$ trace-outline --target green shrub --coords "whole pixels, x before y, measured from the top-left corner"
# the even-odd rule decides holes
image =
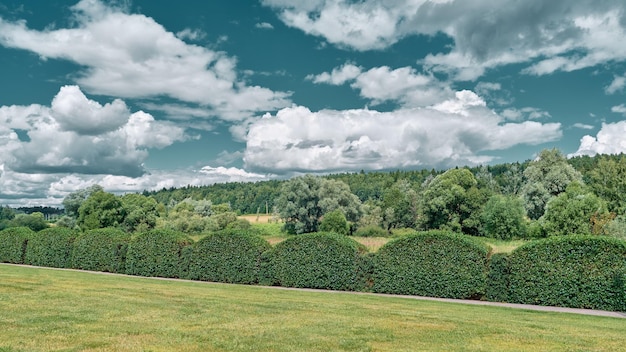
[[[496,253],[491,256],[489,262],[489,269],[487,277],[486,292],[485,297],[488,301],[499,302],[507,302],[509,299],[509,255],[506,253]]]
[[[25,263],[37,266],[67,268],[71,267],[71,255],[72,245],[78,234],[77,231],[67,228],[53,227],[34,233],[28,241],[25,256]]]
[[[350,227],[343,212],[338,209],[324,214],[321,222],[319,228],[320,232],[333,232],[342,235],[346,235],[349,233]]]
[[[194,244],[189,269],[189,278],[194,280],[246,284],[254,284],[259,282],[261,259],[262,253],[270,249],[269,243],[260,237],[241,230],[227,230],[221,232],[210,234]]]
[[[25,253],[28,240],[34,232],[29,227],[12,227],[0,231],[0,262],[18,264],[23,264],[24,262]]]
[[[369,225],[360,228],[355,232],[355,236],[362,237],[388,237],[390,236],[389,232],[378,226],[374,225]]]
[[[132,275],[146,276],[167,277],[175,278],[187,276],[185,264],[188,260],[186,247],[192,245],[193,240],[187,236],[179,232],[163,229],[154,229],[147,232],[141,233],[131,240],[128,250],[126,260],[126,273]]]
[[[358,278],[363,277],[359,273],[361,254],[366,252],[366,248],[348,237],[332,233],[311,233],[292,237],[278,244],[268,254],[264,255],[266,261],[264,268],[265,284],[274,284],[287,287],[296,287],[341,290],[361,290],[365,284]]]
[[[128,233],[116,228],[107,228],[103,229],[96,229],[88,231],[79,236],[74,242],[72,252],[72,267],[78,269],[118,273],[124,273],[126,254],[131,237]]]
[[[487,246],[474,240],[468,236],[440,231],[429,231],[405,236],[391,241],[386,244],[374,255],[373,290],[380,293],[402,294],[454,298],[481,298],[485,291],[487,267],[487,258],[489,250]]]
[[[528,243],[511,252],[509,285],[510,291],[510,301],[517,303],[609,310],[625,310],[626,288],[624,281],[626,270],[626,242],[617,239],[606,237],[573,235],[562,237],[555,237]]]

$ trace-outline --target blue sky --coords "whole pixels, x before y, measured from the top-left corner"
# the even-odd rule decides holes
[[[126,192],[233,181],[257,181],[306,173],[435,168],[529,160],[541,149],[556,147],[569,155],[625,152],[626,146],[626,5],[623,1],[571,0],[486,1],[434,0],[326,0],[298,1],[276,0],[190,1],[138,0],[126,1],[0,0],[0,205],[56,205],[70,192],[98,182],[111,192]]]

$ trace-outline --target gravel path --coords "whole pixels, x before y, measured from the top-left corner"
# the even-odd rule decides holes
[[[372,293],[324,290],[268,286],[252,286],[278,290],[289,290],[311,292],[321,292],[331,294],[374,295],[372,296],[392,297],[410,299],[474,305],[491,306],[538,311],[566,313],[587,315],[620,318],[626,318],[626,312],[619,312],[585,309],[545,306],[521,304],[482,301],[474,300],[467,300],[406,295],[399,295]],[[179,281],[194,282],[206,284],[215,284],[224,285],[226,284],[209,282],[166,278],[133,276],[121,274],[117,274],[102,272],[55,268],[41,267],[36,267],[44,269],[72,271],[91,273],[105,275],[117,275],[138,278],[157,280]],[[29,267],[33,266],[13,264],[0,263],[0,265]]]

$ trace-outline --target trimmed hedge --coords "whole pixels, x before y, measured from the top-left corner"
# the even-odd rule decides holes
[[[54,227],[35,232],[28,241],[25,254],[25,263],[31,265],[49,267],[67,268],[71,267],[71,253],[73,242],[78,235],[77,231],[71,229],[58,227]]]
[[[489,250],[487,246],[472,239],[468,236],[440,231],[432,231],[412,234],[389,242],[379,249],[374,258],[373,287],[373,292],[465,299],[479,299],[484,295],[486,287],[487,261]]]
[[[210,234],[194,244],[189,267],[189,279],[217,282],[247,284],[254,284],[259,282],[261,259],[262,253],[272,248],[267,241],[244,230],[227,230],[216,233]]]
[[[509,277],[510,273],[509,256],[507,253],[495,253],[490,257],[489,264],[489,269],[487,279],[486,292],[485,297],[488,301],[497,302],[508,302],[509,298]]]
[[[130,241],[126,258],[126,273],[132,275],[155,277],[184,278],[187,277],[188,251],[187,247],[193,245],[193,240],[184,234],[172,230],[160,229],[154,229],[147,232],[141,233]]]
[[[28,240],[34,233],[29,227],[12,227],[0,231],[0,262],[18,264],[23,264],[24,262],[26,248]]]
[[[332,233],[311,233],[296,236],[279,243],[273,249],[264,255],[264,271],[265,279],[262,283],[291,287],[342,290],[360,290],[364,288],[363,275],[358,272],[362,265],[362,253],[366,252],[365,247],[345,236]]]
[[[131,239],[131,235],[117,228],[105,228],[99,229],[89,230],[78,237],[74,243],[71,257],[72,259],[72,267],[78,269],[108,272],[115,273],[125,273],[125,262],[128,245]]]
[[[554,237],[525,244],[512,252],[510,258],[510,274],[509,279],[510,301],[516,303],[608,310],[626,311],[626,242],[613,238],[606,237],[571,235],[572,236]]]

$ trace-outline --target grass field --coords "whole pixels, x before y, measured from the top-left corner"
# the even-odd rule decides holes
[[[278,351],[623,351],[626,332],[626,319],[528,311],[508,308],[477,306],[360,294],[294,291],[260,287],[163,280],[92,273],[0,265],[0,351]]]

